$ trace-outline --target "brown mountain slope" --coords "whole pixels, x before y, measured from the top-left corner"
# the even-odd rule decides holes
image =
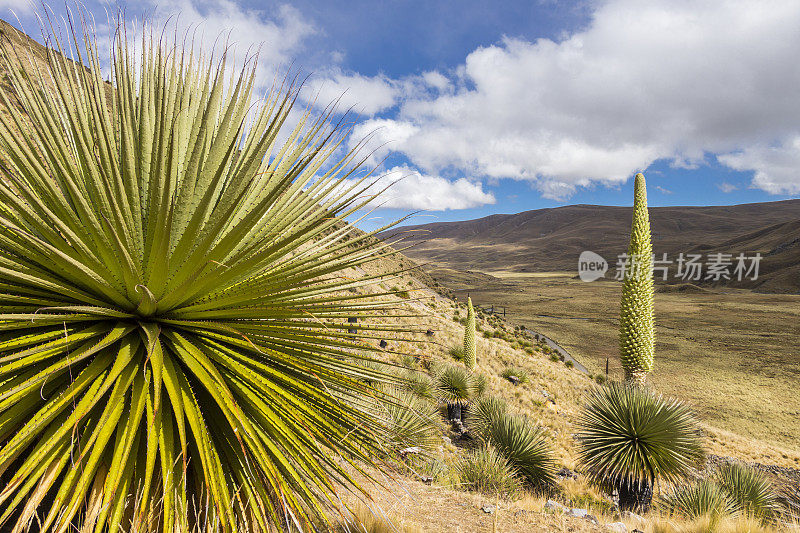
[[[579,254],[586,249],[602,255],[613,269],[618,255],[626,251],[630,227],[631,207],[576,205],[549,209],[534,210],[512,215],[497,215],[461,222],[445,222],[403,227],[391,232],[404,234],[406,242],[416,244],[406,254],[420,261],[431,261],[462,270],[504,271],[576,271]],[[774,202],[705,207],[657,207],[650,210],[655,254],[667,253],[669,259],[676,259],[678,253],[762,253],[760,278],[741,286],[772,292],[800,292],[800,199]]]

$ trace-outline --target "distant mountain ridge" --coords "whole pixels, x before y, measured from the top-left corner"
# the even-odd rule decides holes
[[[626,251],[630,229],[632,207],[581,205],[527,211],[516,214],[500,214],[467,221],[430,223],[393,229],[383,235],[403,235],[406,243],[416,245],[404,253],[420,262],[430,261],[461,270],[532,272],[559,271],[577,271],[578,255],[586,249],[602,255],[613,268],[618,256]],[[654,251],[658,256],[667,252],[669,260],[676,260],[679,253],[722,254],[761,253],[759,279],[732,283],[732,287],[752,288],[760,291],[800,293],[800,199],[782,201],[707,207],[652,207],[650,212]]]

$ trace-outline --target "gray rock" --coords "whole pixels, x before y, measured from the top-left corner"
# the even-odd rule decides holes
[[[608,533],[628,533],[627,527],[624,523],[620,522],[615,522],[606,524],[606,529]]]
[[[621,516],[622,520],[628,520],[636,523],[637,526],[642,526],[645,522],[644,518],[637,514],[630,511],[622,511]]]
[[[491,505],[485,505],[482,507],[482,511],[487,514],[493,514],[495,511],[495,506]]]
[[[583,518],[588,521],[594,524],[599,524],[599,522],[597,518],[594,515],[588,514],[583,517]]]
[[[547,510],[561,511],[566,509],[567,508],[563,505],[553,500],[548,500],[545,505],[544,508]]]
[[[567,510],[565,514],[568,516],[570,516],[578,518],[583,518],[588,515],[588,510],[586,509],[577,508],[574,508]]]

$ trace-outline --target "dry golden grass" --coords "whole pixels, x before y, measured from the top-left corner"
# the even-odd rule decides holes
[[[797,325],[800,320],[800,295],[759,294],[744,290],[731,290],[727,292],[691,293],[660,293],[656,295],[657,351],[652,381],[659,390],[689,402],[708,425],[711,452],[749,460],[797,468],[800,464],[800,398],[795,389],[800,370],[800,355],[797,351]],[[433,272],[454,289],[469,288],[474,302],[485,305],[508,305],[509,320],[526,325],[555,339],[594,373],[602,373],[608,359],[611,377],[619,379],[621,372],[618,355],[617,328],[620,285],[612,282],[586,283],[559,275],[551,277],[507,277],[492,280],[483,274],[455,273],[451,270],[440,269]]]
[[[567,505],[589,509],[599,520],[600,525],[543,510],[547,498],[527,493],[513,501],[500,500],[498,514],[488,515],[480,509],[486,504],[494,505],[493,497],[459,491],[446,477],[431,485],[424,485],[405,475],[395,476],[396,490],[375,487],[371,493],[377,505],[404,527],[415,527],[422,531],[494,531],[545,531],[605,531],[605,524],[619,520],[600,491],[583,480],[560,482],[557,495],[550,495]],[[548,355],[537,349],[532,355],[502,339],[486,338],[479,331],[477,371],[487,377],[487,393],[504,398],[512,408],[529,416],[548,429],[553,438],[559,463],[575,469],[574,424],[580,410],[583,396],[595,384],[589,377],[558,362],[551,361]],[[420,316],[400,319],[401,323],[435,331],[433,338],[421,334],[411,335],[411,343],[402,342],[402,334],[389,341],[386,358],[399,364],[401,356],[393,351],[413,354],[423,362],[451,362],[450,348],[461,343],[463,326],[454,320],[454,315],[465,316],[463,307],[429,289],[427,280],[408,275],[398,279],[386,280],[383,288],[400,287],[409,291],[410,299],[400,299],[398,309],[388,312],[397,315],[411,311]],[[792,466],[800,455],[780,445],[706,425],[708,450],[712,453],[736,457],[742,460]],[[662,517],[652,511],[642,523],[626,522],[630,529],[637,527],[647,532],[663,531],[673,533],[701,531],[707,524]],[[727,519],[719,523],[721,533],[744,531],[768,533],[792,529],[766,528],[745,519]],[[508,366],[520,367],[529,374],[530,382],[516,386],[500,376]],[[492,332],[499,328],[499,323],[485,316],[479,316],[478,329]],[[442,460],[447,462],[458,452],[451,446],[442,446]],[[506,330],[514,341],[513,327],[506,324]],[[402,258],[386,260],[407,261]]]

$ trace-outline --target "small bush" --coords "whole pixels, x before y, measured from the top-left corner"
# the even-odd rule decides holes
[[[405,386],[405,388],[418,397],[430,400],[434,399],[434,384],[430,376],[422,372],[412,371],[414,372],[409,372]]]
[[[506,413],[491,422],[480,435],[494,446],[509,462],[527,482],[534,486],[541,487],[553,484],[555,480],[556,464],[553,450],[544,430],[536,426],[524,416]]]
[[[681,485],[661,497],[661,504],[668,513],[680,515],[690,519],[694,519],[706,516],[717,522],[721,517],[733,514],[735,510],[735,504],[722,487],[712,480],[702,480],[690,485]]]
[[[487,339],[492,338],[492,334],[488,331],[483,331],[483,337]]]
[[[388,516],[379,511],[372,511],[364,503],[359,503],[354,507],[349,508],[352,516],[347,519],[343,518],[331,525],[325,524],[317,524],[315,530],[318,531],[332,533],[351,533],[355,532],[364,533],[417,533],[421,531],[417,528],[403,525],[392,516]]]
[[[774,516],[779,509],[777,492],[771,483],[761,472],[740,463],[734,463],[722,466],[716,471],[715,479],[735,504],[737,510],[760,519],[766,520]]]
[[[487,435],[490,427],[504,416],[508,410],[506,402],[500,398],[492,396],[488,396],[476,401],[470,410],[470,426],[477,434],[482,436]]]
[[[473,383],[474,397],[477,398],[482,397],[485,393],[488,385],[486,377],[483,374],[473,373],[472,376]]]
[[[558,483],[558,486],[570,508],[586,508],[591,514],[613,516],[615,512],[615,506],[613,502],[605,496],[604,492],[595,486],[590,484],[584,479],[566,479]]]
[[[550,360],[554,362],[558,362],[560,359],[558,355],[556,354],[550,354]]]
[[[464,357],[464,349],[462,345],[457,345],[449,348],[449,355],[455,360],[459,361],[463,361]]]
[[[509,367],[504,370],[501,374],[502,377],[510,380],[511,377],[515,377],[519,380],[518,383],[521,384],[528,383],[530,380],[528,373],[523,369],[516,367]]]
[[[507,460],[490,446],[483,446],[468,453],[456,463],[456,467],[461,487],[467,490],[490,494],[501,494],[507,496],[515,495],[520,491],[521,485],[512,467]]]
[[[566,360],[565,362],[565,366],[569,368],[573,368],[574,366],[574,364],[572,360]]]
[[[601,374],[599,374],[594,377],[595,382],[601,385],[605,383],[606,381],[606,379],[605,375]]]
[[[407,390],[392,386],[383,388],[391,400],[384,403],[385,415],[389,432],[388,443],[395,452],[410,447],[416,446],[425,451],[430,451],[439,443],[438,434],[438,424],[435,410],[430,403]]]

